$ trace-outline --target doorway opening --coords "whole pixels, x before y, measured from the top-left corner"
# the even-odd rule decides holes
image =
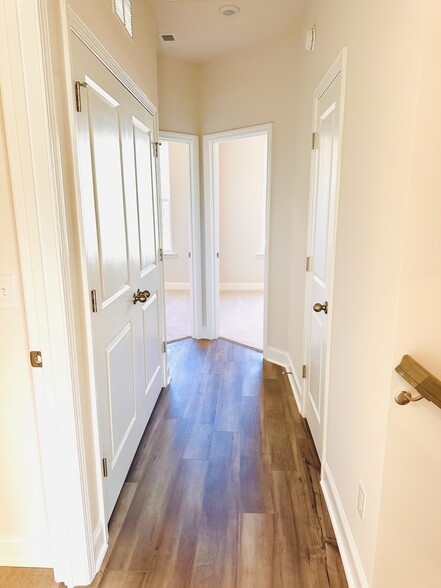
[[[189,337],[200,338],[201,322],[200,312],[201,304],[200,249],[199,228],[200,224],[198,166],[198,136],[160,132],[160,174],[161,196],[161,225],[165,295],[167,343]]]
[[[267,249],[269,218],[270,156],[272,125],[261,126],[208,135],[204,137],[205,160],[205,184],[207,188],[206,224],[207,230],[207,324],[208,338],[214,339],[220,337],[266,352],[266,290],[268,267],[267,261],[268,253]]]

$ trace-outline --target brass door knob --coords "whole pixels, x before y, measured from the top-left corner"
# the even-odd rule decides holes
[[[328,303],[327,300],[324,304],[318,303],[314,304],[313,309],[314,311],[318,313],[322,311],[326,314],[328,313]]]
[[[142,291],[141,292],[139,288],[133,295],[133,303],[135,304],[138,302],[145,303],[150,296],[151,295],[149,291],[148,290]]]

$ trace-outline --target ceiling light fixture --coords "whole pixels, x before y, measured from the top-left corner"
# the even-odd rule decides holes
[[[223,5],[219,10],[219,11],[223,16],[227,17],[231,17],[236,15],[240,12],[240,8],[238,6],[232,5]]]

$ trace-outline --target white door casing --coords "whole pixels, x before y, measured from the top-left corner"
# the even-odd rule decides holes
[[[160,141],[168,141],[188,145],[189,151],[189,176],[190,180],[188,209],[189,229],[188,241],[189,245],[190,302],[192,315],[191,326],[191,336],[196,339],[202,338],[202,292],[201,261],[202,257],[201,246],[200,196],[199,175],[199,137],[195,135],[163,131],[160,131],[159,135]]]
[[[142,435],[162,387],[162,369],[163,355],[160,322],[160,306],[161,278],[158,260],[156,177],[153,153],[154,118],[76,36],[72,34],[73,83],[81,81],[81,112],[76,113],[76,128],[78,171],[81,197],[82,221],[87,267],[88,289],[96,293],[96,312],[91,309],[95,384],[98,410],[100,449],[107,466],[105,486],[106,519],[110,517]],[[133,296],[138,291],[147,293],[135,304]]]
[[[267,165],[266,176],[265,222],[264,281],[264,316],[263,355],[265,359],[268,355],[267,335],[268,331],[268,293],[270,242],[271,183],[272,139],[272,123],[251,127],[216,133],[204,136],[204,184],[206,192],[205,211],[205,244],[206,258],[205,262],[206,288],[206,324],[204,328],[204,336],[209,339],[216,339],[219,335],[219,299],[220,281],[219,222],[219,144],[225,141],[242,139],[262,135],[266,136],[267,142],[266,161]]]
[[[314,93],[313,104],[314,109],[313,132],[317,133],[312,153],[311,172],[311,186],[309,212],[308,247],[309,266],[306,280],[305,329],[305,364],[307,368],[304,392],[304,413],[309,425],[319,457],[323,462],[325,451],[327,403],[330,344],[330,326],[332,314],[332,290],[337,213],[338,207],[339,172],[344,80],[345,51],[344,50]],[[320,305],[315,311],[313,305]]]

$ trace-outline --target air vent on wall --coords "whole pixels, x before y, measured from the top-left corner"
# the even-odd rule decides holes
[[[158,34],[158,36],[161,42],[161,44],[167,47],[172,48],[176,46],[176,40],[174,34],[168,33],[160,33],[162,34]]]

